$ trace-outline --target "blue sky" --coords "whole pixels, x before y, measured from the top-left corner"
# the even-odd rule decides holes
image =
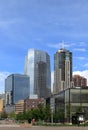
[[[33,48],[42,50],[47,51],[51,58],[51,64],[52,78],[53,76],[53,68],[54,68],[53,64],[54,56],[53,56],[56,51],[62,47],[62,41],[64,41],[64,47],[69,50],[73,52],[73,72],[84,76],[88,79],[88,25],[88,0],[0,0],[0,93],[4,92],[4,80],[7,76],[8,75],[12,73],[23,73],[24,71],[24,63],[25,55],[26,55],[29,48]]]

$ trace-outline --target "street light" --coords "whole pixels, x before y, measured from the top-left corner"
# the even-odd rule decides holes
[[[53,118],[54,106],[55,106],[54,103],[54,99],[53,94],[50,101],[51,111],[51,122],[53,125]]]
[[[51,122],[53,125],[53,109],[51,109]]]

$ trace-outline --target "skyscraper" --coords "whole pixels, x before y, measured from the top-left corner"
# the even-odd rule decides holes
[[[70,52],[70,51],[63,48],[59,50],[58,50],[54,56],[54,93],[57,93],[61,91],[67,89],[65,88],[70,88],[71,87],[72,75],[72,52]]]
[[[25,59],[25,67],[24,71],[25,71],[24,73],[28,75],[29,75],[30,79],[30,85],[29,96],[30,98],[36,95],[39,97],[37,98],[44,98],[48,96],[50,96],[51,92],[51,79],[50,64],[50,56],[48,55],[49,54],[43,51],[31,49],[30,50],[29,48],[28,53]]]

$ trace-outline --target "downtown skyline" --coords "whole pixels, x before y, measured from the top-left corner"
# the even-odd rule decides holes
[[[54,62],[54,55],[58,49],[59,50],[62,47],[64,42],[64,48],[65,48],[72,52],[73,56],[73,73],[75,74],[79,74],[83,76],[88,79],[88,47],[88,22],[87,24],[88,18],[88,1],[86,0],[33,0],[29,0],[31,1],[25,0],[16,0],[14,1],[10,0],[4,1],[6,0],[1,0],[0,3],[0,56],[0,93],[4,92],[4,81],[7,76],[13,73],[24,73],[24,69],[25,57],[28,50],[28,49],[32,48],[45,51],[50,55],[51,67],[52,78],[53,80]]]

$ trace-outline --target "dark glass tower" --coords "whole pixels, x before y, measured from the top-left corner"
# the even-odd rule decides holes
[[[57,93],[61,91],[71,87],[72,81],[72,52],[68,51],[70,50],[63,49],[59,49],[61,50],[58,50],[54,56],[54,93]]]

